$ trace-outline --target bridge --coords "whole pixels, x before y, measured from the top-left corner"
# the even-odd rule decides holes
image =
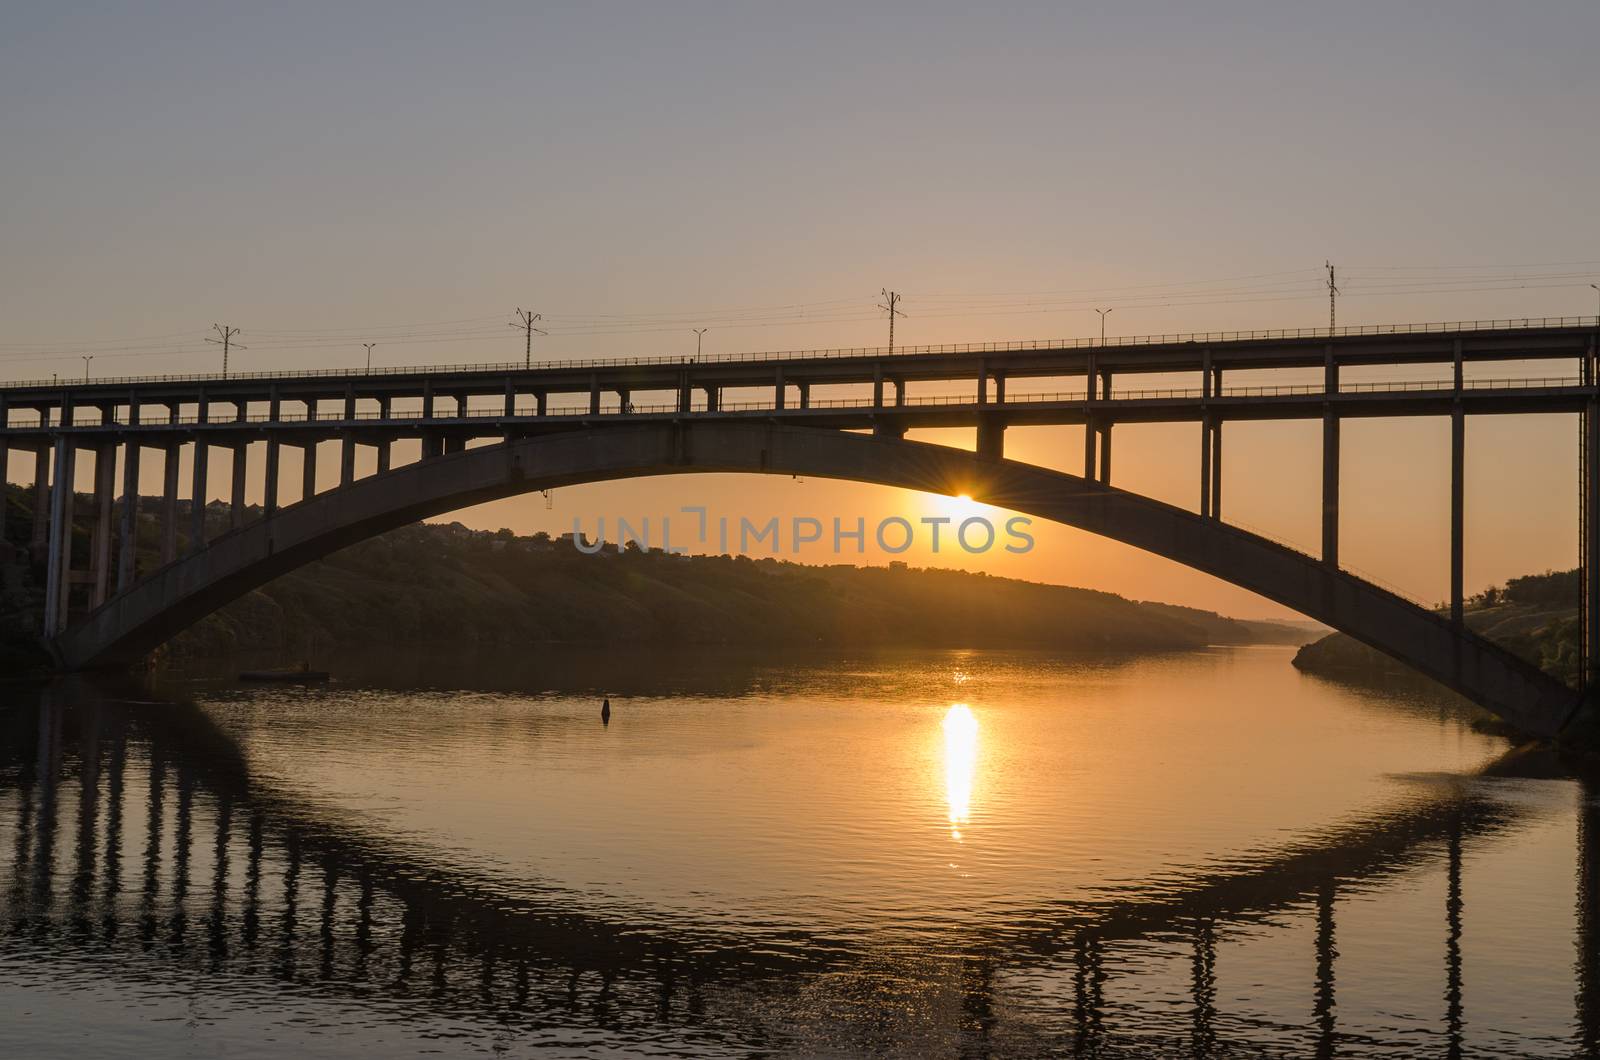
[[[280,574],[373,534],[474,503],[571,484],[673,473],[744,472],[850,479],[972,498],[1101,534],[1214,575],[1334,627],[1441,682],[1529,734],[1555,736],[1577,716],[1583,695],[1471,631],[1464,621],[1464,426],[1467,415],[1577,413],[1583,458],[1579,506],[1585,687],[1595,687],[1600,658],[1600,586],[1591,557],[1600,556],[1600,380],[1597,317],[1058,341],[410,368],[375,372],[322,371],[23,382],[0,385],[0,467],[10,449],[34,455],[32,544],[47,573],[42,635],[66,670],[131,664],[197,619]],[[1450,605],[1445,615],[1405,599],[1339,564],[1340,424],[1347,418],[1445,416],[1452,423]],[[1222,516],[1224,426],[1232,420],[1321,420],[1321,554],[1312,556],[1226,522]],[[1161,503],[1112,485],[1114,426],[1130,422],[1188,422],[1198,427],[1195,507]],[[1007,428],[1034,425],[1084,426],[1082,473],[1073,475],[1004,458]],[[162,462],[156,557],[139,552],[140,468],[147,453]],[[206,522],[210,453],[230,451],[229,529],[213,537]],[[909,429],[973,427],[976,451],[905,440]],[[1480,377],[1470,369],[1526,359],[1557,363],[1556,374],[1532,378]],[[1341,371],[1398,368],[1433,378],[1341,382]],[[324,442],[338,448],[337,483],[324,488],[317,470]],[[284,446],[302,452],[299,491],[279,473]],[[247,504],[252,448],[260,446],[261,505]],[[418,441],[418,459],[400,464],[396,443]],[[78,481],[92,481],[80,535]],[[373,473],[357,475],[359,451],[375,453]],[[1224,383],[1248,371],[1248,385]]]

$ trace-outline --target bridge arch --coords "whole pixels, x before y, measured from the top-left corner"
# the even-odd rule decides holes
[[[215,539],[206,548],[157,570],[59,635],[53,643],[65,667],[85,669],[131,662],[206,615],[272,578],[356,542],[430,516],[495,499],[571,484],[675,473],[731,472],[788,474],[851,480],[950,495],[965,493],[983,502],[1083,529],[1167,558],[1240,586],[1339,630],[1455,690],[1523,731],[1548,737],[1560,732],[1577,710],[1578,693],[1497,645],[1367,581],[1261,537],[1177,507],[1061,472],[1013,461],[983,459],[967,450],[840,431],[754,421],[684,420],[611,425],[518,439],[433,457],[323,493]]]

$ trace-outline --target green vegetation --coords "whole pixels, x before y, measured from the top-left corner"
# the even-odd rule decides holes
[[[768,558],[669,555],[635,548],[589,556],[547,536],[471,531],[459,525],[419,524],[361,543],[281,577],[204,620],[169,645],[172,655],[198,657],[250,650],[280,651],[288,658],[310,657],[337,648],[387,647],[516,649],[535,643],[982,647],[1028,646],[1091,651],[1185,650],[1212,644],[1300,643],[1306,636],[1299,626],[1231,620],[1207,611],[1131,601],[1114,594],[936,569],[804,565]],[[7,569],[17,584],[0,607],[16,641],[37,622],[42,572],[25,547],[30,517],[22,491],[13,486],[7,532],[14,546]],[[142,501],[140,567],[155,564],[157,502]],[[208,516],[212,534],[226,532],[227,510],[214,503]],[[86,534],[76,564],[88,565]],[[180,506],[180,526],[188,526],[187,505]]]
[[[1466,601],[1464,617],[1469,628],[1575,686],[1579,675],[1579,617],[1580,571],[1572,570],[1516,577],[1501,586],[1492,587]],[[1307,672],[1350,677],[1409,674],[1407,667],[1342,634],[1332,634],[1301,649],[1293,663]]]

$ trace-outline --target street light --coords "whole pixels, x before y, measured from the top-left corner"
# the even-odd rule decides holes
[[[699,362],[701,358],[701,353],[703,336],[710,328],[696,328],[692,329],[697,337],[696,358],[696,362]]]
[[[371,369],[371,365],[372,351],[376,343],[372,342],[364,342],[362,344],[366,350],[366,373],[370,375]]]
[[[1590,283],[1591,288],[1595,289],[1597,293],[1597,319],[1600,319],[1600,284]]]
[[[94,359],[94,355],[80,355],[85,364],[84,373],[84,382],[87,383],[90,377],[90,362]]]
[[[1105,321],[1107,316],[1114,311],[1114,307],[1103,309],[1094,309],[1100,317],[1100,343],[1104,346],[1105,338]]]

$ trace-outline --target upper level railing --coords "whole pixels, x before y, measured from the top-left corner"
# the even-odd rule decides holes
[[[1600,327],[1600,316],[1553,317],[1313,328],[1178,333],[1120,337],[1034,340],[1000,342],[736,353],[699,356],[646,356],[588,359],[442,364],[371,370],[334,368],[232,373],[200,373],[15,381],[0,381],[0,389],[67,389],[140,384],[363,377],[397,379],[446,373],[506,374],[534,370],[610,368],[631,366],[700,365],[982,353],[1017,353],[1030,351],[1136,347],[1166,345],[1458,333],[1484,331]]]
[[[535,402],[523,400],[512,408],[457,409],[449,413],[426,415],[419,409],[392,409],[388,412],[358,410],[348,416],[343,409],[293,411],[281,410],[278,416],[262,413],[202,420],[199,416],[143,415],[138,426],[211,425],[278,423],[282,424],[393,421],[458,422],[464,420],[526,419],[681,413],[677,403],[629,404],[625,409],[614,404],[593,413],[587,405],[553,405],[540,415]],[[803,407],[792,403],[780,409],[773,400],[722,401],[714,412],[799,412],[811,410],[873,409],[892,413],[896,408],[979,407],[1003,408],[1016,405],[1058,403],[1083,404],[1088,400],[1085,390],[1009,393],[1003,401],[996,399],[981,404],[974,394],[913,395],[900,402],[877,402],[870,397],[812,399]],[[1583,384],[1579,376],[1465,379],[1462,391],[1569,389]],[[1321,384],[1227,385],[1211,395],[1211,399],[1325,396]],[[1352,383],[1341,386],[1337,394],[1441,393],[1456,389],[1452,380],[1414,380]],[[1096,397],[1094,403],[1202,399],[1207,395],[1198,387],[1114,390],[1110,398]],[[47,426],[39,415],[13,414],[9,429],[37,429]],[[710,412],[704,405],[688,410],[695,415]],[[77,427],[99,427],[102,422],[74,423]]]

